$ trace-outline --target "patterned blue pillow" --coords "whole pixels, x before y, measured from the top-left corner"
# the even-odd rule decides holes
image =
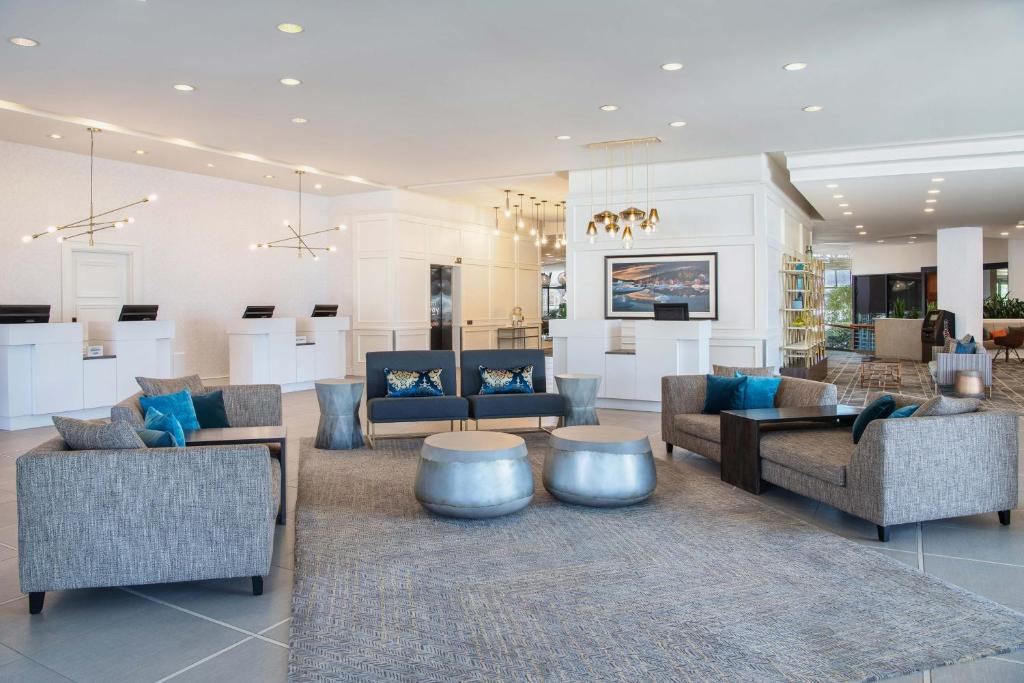
[[[147,410],[145,417],[145,428],[148,430],[154,430],[168,433],[172,438],[174,446],[185,447],[185,442],[184,431],[181,424],[174,415],[165,415],[158,410],[152,407]]]
[[[409,370],[393,370],[384,367],[387,385],[387,397],[431,397],[444,395],[444,390],[441,380],[442,368],[437,368],[425,371]]]
[[[478,366],[481,380],[481,386],[479,394],[483,395],[498,394],[530,394],[534,393],[532,377],[534,368],[533,364],[519,367],[504,369],[487,368],[482,365]]]
[[[166,415],[173,415],[184,430],[198,430],[200,427],[192,400],[191,393],[187,388],[181,391],[170,394],[155,396],[144,396],[139,399],[142,410],[147,414],[151,407]]]

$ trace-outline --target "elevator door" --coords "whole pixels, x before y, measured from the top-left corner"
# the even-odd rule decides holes
[[[452,319],[453,315],[452,290],[452,266],[436,265],[430,265],[430,278],[431,282],[430,291],[430,350],[452,350],[453,335]]]

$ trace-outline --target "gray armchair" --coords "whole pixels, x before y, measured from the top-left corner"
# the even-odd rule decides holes
[[[279,493],[280,468],[265,445],[210,446],[181,448],[70,451],[60,437],[47,441],[19,458],[16,463],[20,586],[29,596],[30,613],[40,613],[46,591],[251,576],[253,594],[262,594],[263,578],[270,571],[277,507],[284,504]]]

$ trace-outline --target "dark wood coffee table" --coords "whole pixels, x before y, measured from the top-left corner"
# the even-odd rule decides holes
[[[204,429],[185,431],[186,446],[209,445],[272,444],[278,444],[280,448],[277,456],[280,464],[280,501],[277,521],[277,525],[284,525],[286,520],[287,492],[286,457],[286,428],[282,426],[263,426],[259,427],[237,427]],[[273,449],[270,454],[274,457]]]
[[[826,423],[838,426],[851,425],[863,408],[839,404],[830,406],[780,408],[722,411],[720,416],[721,450],[721,480],[757,495],[762,491],[760,447],[761,432],[764,426],[811,422]]]

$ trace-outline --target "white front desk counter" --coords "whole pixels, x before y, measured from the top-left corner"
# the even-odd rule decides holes
[[[234,320],[228,327],[229,347],[229,380],[231,384],[280,384],[284,393],[312,388],[315,379],[344,378],[345,331],[349,326],[349,318],[309,318],[302,322],[303,331],[297,333],[307,337],[307,342],[296,343],[297,329],[296,319],[290,318],[244,319]]]
[[[553,341],[553,372],[592,373],[603,377],[596,404],[600,407],[660,411],[661,391],[661,376],[683,374],[707,374],[710,370],[710,347],[711,321],[664,321],[640,320],[635,323],[635,344],[633,349],[621,347],[621,320],[550,320],[549,328]]]
[[[88,325],[89,344],[103,346],[104,355],[116,356],[116,403],[140,391],[135,377],[167,378],[172,376],[172,341],[175,335],[175,326],[173,321],[156,320],[152,321],[105,322],[90,321]]]
[[[298,318],[296,326],[298,335],[307,337],[307,341],[315,343],[315,375],[317,379],[328,378],[344,379],[346,375],[347,345],[347,332],[350,328],[350,318],[346,316]]]

